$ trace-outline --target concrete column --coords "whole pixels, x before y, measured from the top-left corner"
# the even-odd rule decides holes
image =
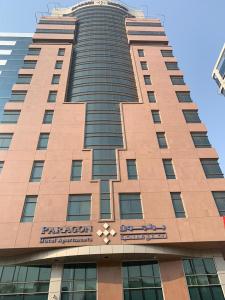
[[[186,282],[185,275],[183,271],[182,262],[181,260],[177,260],[175,261],[170,261],[160,262],[160,269],[164,299],[169,300],[190,300],[189,293]]]
[[[52,267],[51,277],[49,287],[49,291],[48,300],[60,300],[61,286],[62,277],[63,269],[63,264],[53,264]]]
[[[122,300],[123,298],[123,289],[122,282],[121,265],[118,263],[100,263],[102,264],[98,264],[97,268],[98,276],[98,289],[97,287],[98,293],[98,300]]]
[[[222,255],[223,254],[216,256],[214,256],[214,260],[216,267],[219,279],[223,292],[223,293],[225,297],[225,261]]]

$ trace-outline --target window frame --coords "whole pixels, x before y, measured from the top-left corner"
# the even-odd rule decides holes
[[[20,220],[20,223],[32,223],[34,219],[35,215],[35,211],[37,203],[38,196],[34,195],[28,195],[25,197],[24,204]],[[32,215],[26,215],[25,212],[28,206],[28,204],[34,204],[34,206],[32,208],[33,212],[32,210]],[[30,199],[35,199],[33,200]]]
[[[119,193],[119,201],[120,215],[120,219],[123,220],[130,220],[134,219],[135,220],[144,219],[143,208],[142,202],[141,195],[140,193]],[[123,201],[126,202],[126,211],[123,211],[122,205]],[[139,211],[132,211],[132,206],[138,206]],[[122,197],[124,197],[128,199],[122,199]],[[132,198],[130,200],[129,197],[131,197]],[[132,199],[133,196],[134,199]],[[136,199],[134,198],[137,197]],[[129,210],[130,208],[130,212]]]

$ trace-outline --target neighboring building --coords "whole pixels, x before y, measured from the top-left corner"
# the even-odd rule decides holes
[[[225,43],[223,47],[223,48],[220,54],[216,64],[213,70],[212,76],[213,78],[216,82],[219,88],[219,92],[225,96]]]
[[[0,119],[1,119],[4,108],[5,103],[11,100],[14,101],[11,98],[12,87],[15,83],[17,79],[18,70],[23,66],[24,58],[28,51],[28,47],[32,42],[32,34],[26,33],[0,33]]]
[[[198,116],[198,109],[192,99],[159,19],[147,19],[139,12],[130,10],[122,4],[105,1],[86,1],[67,9],[56,9],[52,16],[41,18],[29,49],[29,55],[24,58],[25,68],[20,69],[18,78],[12,88],[14,101],[6,103],[0,128],[0,300],[61,299],[106,300],[224,300],[225,286],[225,232],[223,218],[225,214],[225,180],[219,166],[217,153],[208,140],[206,128]]]

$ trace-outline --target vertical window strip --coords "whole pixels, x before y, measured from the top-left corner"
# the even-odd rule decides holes
[[[184,218],[186,217],[185,212],[183,205],[182,199],[181,197],[181,193],[179,192],[172,192],[170,193],[171,195],[172,202],[174,210],[174,211],[176,218]]]
[[[33,164],[30,178],[30,182],[39,182],[41,180],[43,168],[44,166],[44,161],[34,161]]]
[[[37,200],[37,196],[26,196],[25,201],[21,218],[21,222],[32,222],[34,217],[35,211]]]
[[[73,160],[72,162],[71,177],[71,181],[79,181],[81,180],[82,166],[82,160]]]
[[[163,163],[166,176],[167,179],[176,179],[176,178],[173,166],[172,159],[163,159]]]
[[[136,160],[134,159],[127,159],[127,167],[128,179],[130,180],[134,180],[138,179],[137,169],[136,164]]]

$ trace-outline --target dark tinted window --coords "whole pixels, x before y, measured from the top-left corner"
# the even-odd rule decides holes
[[[137,176],[136,160],[134,159],[128,159],[127,161],[127,165],[128,179],[137,179],[138,175]]]
[[[185,83],[183,77],[184,76],[170,76],[172,84],[175,85],[185,85]]]
[[[32,76],[33,75],[18,75],[18,78],[16,83],[19,84],[29,84],[31,82]]]
[[[175,173],[173,168],[172,159],[163,159],[163,163],[166,176],[167,179],[176,179]]]
[[[151,85],[151,79],[149,75],[144,75],[144,79],[145,85]]]
[[[173,53],[172,50],[161,50],[161,53],[163,57],[173,57]]]
[[[58,52],[58,56],[64,56],[65,52],[65,48],[59,48]]]
[[[56,69],[62,69],[63,61],[56,61],[55,68]]]
[[[213,159],[209,158],[211,159],[201,159],[201,163],[205,174],[206,178],[222,178],[224,177],[222,171],[220,167],[217,159]]]
[[[161,123],[161,120],[160,115],[158,110],[152,110],[151,113],[152,111],[152,116],[154,124],[155,123]]]
[[[199,117],[198,112],[197,110],[183,110],[184,117],[186,122],[189,123],[201,123],[201,121]]]
[[[157,133],[157,137],[158,143],[160,148],[167,148],[167,143],[166,139],[165,134],[164,132],[157,132],[156,135]]]
[[[12,91],[11,98],[9,101],[12,102],[23,102],[25,99],[27,92],[28,91]]]
[[[72,162],[71,176],[71,180],[74,181],[79,181],[81,180],[82,164],[82,160],[75,160],[73,161]]]
[[[60,75],[56,74],[54,74],[52,78],[52,82],[50,83],[55,84],[59,84],[60,79]]]
[[[28,51],[27,55],[38,56],[40,54],[41,48],[29,48]]]
[[[89,194],[83,194],[81,195],[69,195],[68,209],[67,216],[67,221],[73,221],[90,220],[90,215],[91,199],[91,195]]]
[[[140,194],[138,193],[128,193],[124,194],[119,194],[120,206],[120,215],[121,219],[142,219],[143,217],[141,203]]]
[[[4,165],[4,161],[0,161],[0,175],[1,173]]]
[[[0,150],[5,150],[9,149],[13,135],[12,133],[0,133]]]
[[[225,216],[225,191],[215,191],[217,192],[212,192],[217,208],[220,215],[221,216]]]
[[[42,149],[47,149],[49,137],[49,133],[41,133],[39,137],[37,148],[37,149],[41,150]]]
[[[25,62],[24,60],[24,63],[22,67],[24,69],[35,69],[37,62],[37,61],[26,60]]]
[[[185,213],[181,197],[181,193],[177,192],[172,192],[171,195],[172,202],[176,218],[186,218]]]
[[[190,92],[177,91],[176,94],[179,102],[192,102],[191,95],[190,97]]]
[[[48,97],[48,102],[56,102],[57,92],[58,91],[50,91]]]
[[[128,35],[139,35],[146,36],[144,35],[149,36],[165,36],[165,32],[161,31],[128,31],[128,33],[127,31]]]
[[[149,91],[147,92],[148,96],[148,99],[150,103],[155,103],[156,101],[155,93],[153,91]]]
[[[166,65],[167,70],[179,70],[177,62],[167,62],[165,63]]]
[[[34,217],[35,209],[37,200],[37,196],[26,196],[25,202],[24,204],[23,211],[21,219],[21,222],[32,222]]]
[[[30,182],[39,182],[41,179],[43,169],[44,165],[44,161],[34,161],[33,164],[30,178]]]
[[[144,50],[142,49],[138,49],[138,56],[140,57],[144,57]]]
[[[210,143],[206,132],[191,132],[192,139],[194,144],[196,148],[210,148],[211,146],[211,144]]]
[[[44,116],[43,120],[43,124],[51,124],[52,122],[54,111],[52,110],[46,110]]]
[[[18,120],[20,115],[20,110],[4,110],[3,115],[1,121],[1,123],[6,123],[10,124],[15,123],[13,124],[17,123]]]
[[[147,62],[141,62],[141,66],[142,70],[148,70],[148,66]]]

